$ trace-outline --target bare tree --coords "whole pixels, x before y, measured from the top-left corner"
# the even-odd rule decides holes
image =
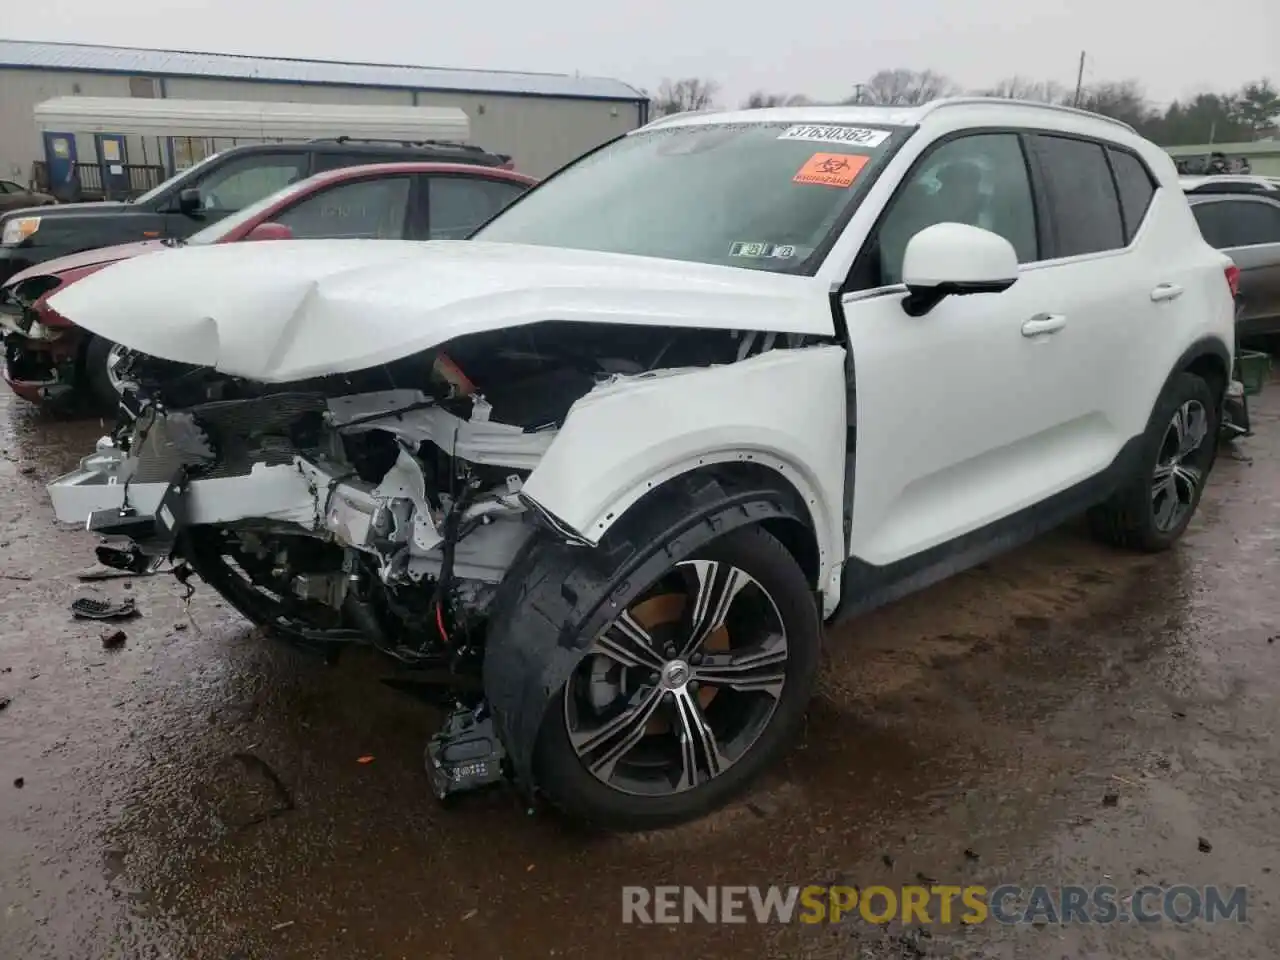
[[[706,109],[712,106],[719,86],[715,81],[701,78],[686,78],[673,81],[665,78],[659,88],[657,95],[651,101],[651,112],[653,116],[658,117],[676,113]]]
[[[858,87],[858,95],[847,99],[845,103],[861,103],[880,106],[899,106],[916,105],[956,93],[958,89],[954,83],[947,78],[930,70],[920,71],[899,68],[879,71]]]
[[[1127,123],[1140,131],[1150,124],[1155,114],[1148,102],[1141,86],[1134,79],[1116,82],[1108,82],[1091,85],[1083,89],[1078,105],[1082,109]],[[1074,96],[1063,99],[1070,106],[1074,101]]]
[[[1000,98],[1048,103],[1061,103],[1068,99],[1068,90],[1056,81],[1037,81],[1018,76],[1014,76],[1001,81],[991,88],[979,91],[980,95]]]
[[[762,91],[757,91],[752,93],[742,105],[742,109],[756,109],[774,107],[807,105],[812,102],[808,97],[798,94],[782,94],[766,93]]]

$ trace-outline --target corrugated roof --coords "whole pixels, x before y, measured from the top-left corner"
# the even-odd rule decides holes
[[[429,67],[262,57],[0,39],[0,67],[15,67],[178,77],[197,77],[429,90],[439,90],[635,101],[645,97],[626,83],[611,79],[543,73],[529,73],[483,70],[459,70]]]

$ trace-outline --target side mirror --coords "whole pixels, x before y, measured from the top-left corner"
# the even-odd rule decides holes
[[[288,240],[294,238],[291,228],[283,224],[272,222],[263,222],[254,227],[243,239],[247,241]]]
[[[909,293],[903,301],[903,309],[909,316],[918,317],[926,314],[948,296],[1003,292],[1017,280],[1018,264],[1016,252],[1008,240],[985,229],[959,223],[945,222],[932,225],[913,236],[906,246],[903,267],[903,281]]]
[[[178,194],[178,210],[185,215],[195,217],[201,215],[203,210],[203,205],[200,191],[196,188],[185,188]]]

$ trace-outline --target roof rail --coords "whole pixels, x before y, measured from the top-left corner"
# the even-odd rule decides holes
[[[650,129],[662,126],[671,121],[690,116],[701,114],[725,112],[717,109],[705,108],[706,109],[682,111],[664,115],[651,120],[642,127],[637,129]]]
[[[1069,106],[1028,100],[978,96],[964,96],[938,99],[921,106],[921,118],[939,109],[956,106],[998,104],[1023,106],[1049,110],[1104,121],[1120,127],[1130,132],[1137,133],[1132,126],[1120,120],[1097,113]]]
[[[313,138],[307,142],[316,143],[362,144],[394,144],[403,146],[422,147],[437,147],[455,149],[477,153],[488,153],[484,149],[476,145],[453,141],[437,140],[405,140],[393,138],[364,138],[341,135],[343,136]]]

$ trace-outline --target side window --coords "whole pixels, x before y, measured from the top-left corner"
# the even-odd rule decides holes
[[[298,239],[403,239],[411,179],[407,176],[369,179],[340,184],[308,197],[273,218],[275,222],[288,226]]]
[[[1229,201],[1209,201],[1193,204],[1192,211],[1206,242],[1218,249],[1224,249],[1234,246],[1230,235],[1233,209],[1243,204]]]
[[[1098,143],[1064,137],[1037,135],[1034,141],[1050,204],[1052,231],[1055,242],[1054,257],[1066,257],[1123,248],[1126,244],[1119,200],[1102,146]]]
[[[1233,246],[1256,245],[1280,243],[1280,207],[1265,202],[1255,201],[1236,204],[1239,208],[1233,226],[1233,230],[1238,238]]]
[[[300,154],[265,154],[248,156],[230,161],[209,172],[198,184],[203,209],[223,214],[235,212],[301,178],[305,173],[306,157]]]
[[[1126,242],[1130,242],[1140,226],[1154,194],[1155,188],[1149,171],[1141,159],[1126,151],[1108,148],[1107,152],[1119,191],[1120,204],[1124,222]]]
[[[18,192],[16,191],[11,191],[9,182],[0,180],[0,196],[12,192]]]
[[[1191,207],[1205,240],[1217,249],[1226,249],[1263,244],[1280,243],[1280,206],[1262,201],[1225,199],[1198,203]]]
[[[931,152],[911,172],[890,207],[878,230],[879,282],[882,286],[901,282],[903,258],[909,240],[926,227],[943,222],[957,222],[985,228],[1007,238],[1017,252],[1020,263],[1038,259],[1035,211],[1025,160],[1016,133],[969,135],[943,144]]]
[[[428,181],[427,239],[465,239],[480,226],[503,209],[527,189],[523,184],[477,177],[450,176],[430,176]]]

